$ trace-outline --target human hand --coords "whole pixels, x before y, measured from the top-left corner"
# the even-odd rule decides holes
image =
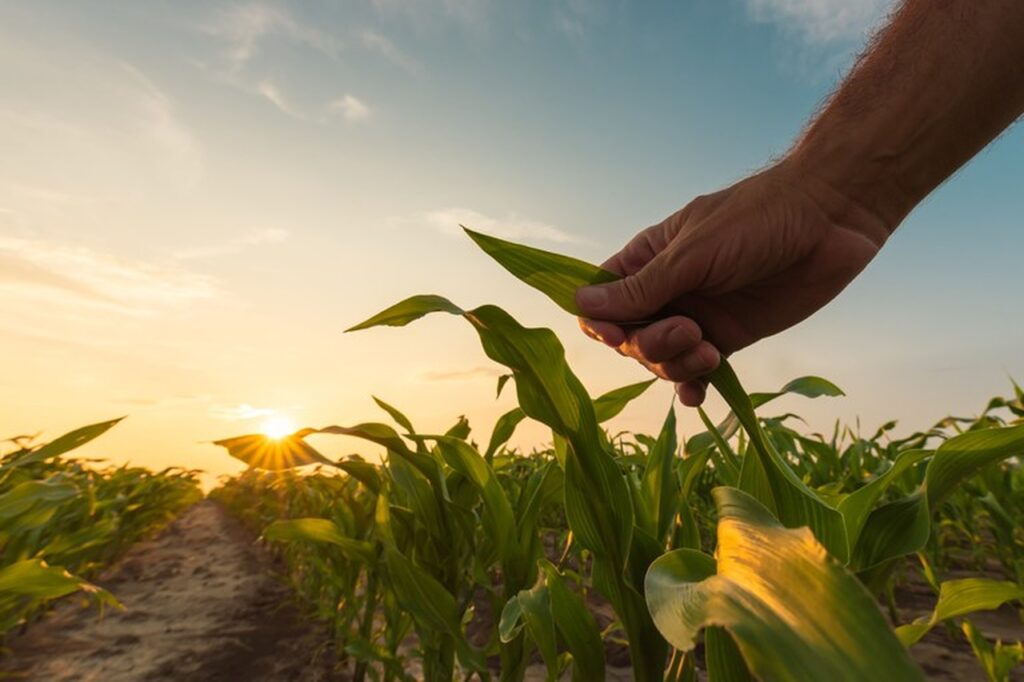
[[[836,296],[873,258],[894,228],[869,210],[785,161],[724,190],[696,199],[664,221],[642,231],[602,266],[624,277],[616,282],[579,289],[575,299],[584,316],[580,324],[586,334],[639,361],[657,376],[676,383],[681,402],[696,407],[705,399],[706,375],[716,368],[722,357],[804,320]]]

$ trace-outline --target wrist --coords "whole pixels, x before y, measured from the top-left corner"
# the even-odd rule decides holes
[[[802,182],[849,204],[849,210],[855,221],[874,235],[884,232],[883,240],[892,234],[903,220],[925,195],[912,189],[914,183],[904,181],[899,164],[904,154],[902,150],[890,149],[867,140],[852,140],[841,134],[821,135],[804,137],[783,161]]]

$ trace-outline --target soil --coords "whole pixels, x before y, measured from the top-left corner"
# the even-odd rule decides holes
[[[109,610],[102,615],[76,600],[69,600],[6,642],[10,652],[0,669],[3,675],[26,680],[109,682],[144,680],[182,680],[263,682],[295,680],[309,681],[346,679],[334,670],[334,659],[327,634],[297,609],[288,586],[275,576],[280,568],[255,540],[255,536],[212,501],[203,501],[193,506],[155,538],[135,546],[120,561],[93,581],[111,591],[125,605],[125,610]],[[966,682],[986,679],[964,638],[939,625],[911,650],[929,680]],[[1010,607],[973,616],[972,621],[987,635],[1011,642],[1024,637],[1020,617]],[[910,584],[896,594],[902,622],[930,613],[935,597],[925,585]],[[610,642],[606,648],[609,680],[630,681],[628,650]],[[596,597],[589,605],[602,626],[613,620],[611,608]],[[528,672],[528,680],[544,680],[546,675],[538,659]],[[1024,671],[1019,671],[1011,679],[1024,681]]]

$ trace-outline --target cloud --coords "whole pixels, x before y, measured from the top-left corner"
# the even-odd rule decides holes
[[[367,105],[359,99],[350,94],[346,94],[330,103],[331,110],[339,113],[347,121],[351,123],[361,122],[370,119],[371,111]]]
[[[497,219],[468,208],[453,207],[426,212],[420,218],[430,226],[446,234],[456,235],[461,234],[460,225],[502,238],[514,240],[537,240],[558,243],[580,242],[579,238],[549,224],[521,218],[511,213],[503,219]]]
[[[755,22],[775,25],[785,32],[797,34],[805,43],[816,46],[859,40],[883,18],[887,10],[894,4],[894,0],[745,0],[750,17]]]
[[[208,411],[210,415],[216,418],[231,421],[247,420],[262,417],[267,417],[277,414],[277,410],[270,408],[265,408],[255,407],[247,403],[243,403],[236,405],[215,405],[210,407]]]
[[[266,228],[248,233],[221,243],[195,247],[181,250],[173,254],[176,258],[186,260],[207,258],[238,253],[248,247],[271,244],[278,244],[287,240],[291,234],[286,230],[277,228]]]
[[[222,9],[207,23],[200,28],[203,32],[221,40],[227,45],[225,57],[231,71],[239,71],[249,63],[259,51],[264,40],[277,35],[333,58],[337,58],[343,46],[337,38],[298,20],[284,8],[264,3],[251,3]]]
[[[144,135],[162,150],[167,157],[178,167],[185,177],[190,178],[189,184],[194,184],[202,176],[204,164],[200,148],[190,131],[177,118],[174,104],[169,96],[137,69],[126,63],[121,63],[121,68],[130,75],[139,86],[138,106],[142,115],[137,120],[137,125]]]
[[[313,121],[316,117],[307,114],[292,103],[288,99],[270,80],[265,80],[255,84],[254,91],[270,102],[278,109],[282,112],[296,119],[304,121]]]
[[[7,162],[0,172],[0,183],[6,191],[19,184],[24,198],[39,199],[51,205],[77,197],[116,197],[120,199],[145,191],[146,182],[190,190],[204,177],[204,152],[198,139],[180,115],[177,101],[136,66],[84,49],[43,51],[36,45],[15,43],[0,51],[0,79],[7,85],[0,106],[0,144]],[[60,87],[38,88],[39,83],[60,83]]]
[[[453,370],[429,370],[422,373],[421,378],[428,381],[457,381],[473,379],[478,377],[493,378],[500,376],[501,372],[495,367],[486,367],[480,366],[467,369]]]
[[[84,306],[135,316],[153,315],[163,309],[178,307],[200,300],[213,298],[220,293],[212,277],[176,268],[141,261],[125,259],[72,244],[47,240],[0,235],[0,290],[4,295],[0,300],[9,305],[15,302],[44,305],[47,313],[57,313],[55,306],[69,312],[78,312]]]
[[[414,73],[421,71],[421,65],[415,60],[409,56],[384,35],[371,30],[363,30],[359,35],[360,41],[365,48],[381,55],[396,65]]]

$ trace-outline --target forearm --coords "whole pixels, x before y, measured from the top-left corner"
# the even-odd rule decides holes
[[[840,194],[877,218],[890,233],[915,206],[1024,112],[1024,0],[907,0],[785,159],[784,163]]]

